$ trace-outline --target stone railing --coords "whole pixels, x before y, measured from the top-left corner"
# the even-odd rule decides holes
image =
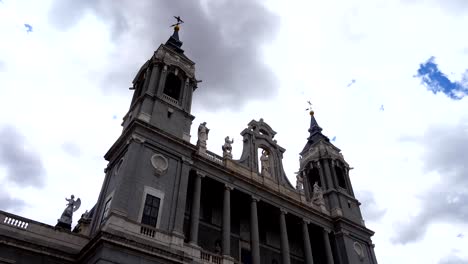
[[[207,151],[208,152],[201,152],[203,157],[204,157],[214,162],[219,164],[223,164],[223,161],[222,157],[219,156],[211,152]]]
[[[163,93],[162,96],[163,99],[169,103],[175,105],[176,107],[179,103],[178,100],[175,99]]]
[[[221,264],[223,263],[223,259],[222,256],[218,255],[215,255],[209,252],[205,251],[201,251],[200,253],[200,257],[203,263],[208,263]]]
[[[154,238],[156,233],[156,229],[144,226],[141,226],[140,229],[140,234],[142,234],[146,236]]]
[[[7,225],[13,226],[22,229],[27,229],[27,228],[29,224],[28,222],[17,219],[16,219],[12,217],[5,216],[3,223]]]
[[[46,244],[51,247],[63,247],[68,249],[71,253],[75,254],[81,251],[82,248],[88,243],[89,239],[88,237],[62,229],[19,216],[6,212],[0,210],[0,234],[4,229],[5,233],[2,234],[16,234],[14,239],[32,241],[36,244]],[[15,228],[15,231],[11,230]]]

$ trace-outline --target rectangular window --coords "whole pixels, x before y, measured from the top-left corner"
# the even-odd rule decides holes
[[[112,197],[108,199],[105,204],[101,219],[101,224],[105,221],[109,213],[111,201],[112,199]]]
[[[146,196],[141,223],[147,225],[154,227],[156,227],[160,204],[160,198],[147,194]]]

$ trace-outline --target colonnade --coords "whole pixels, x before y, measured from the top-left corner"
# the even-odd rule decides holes
[[[198,241],[198,236],[200,213],[200,207],[202,180],[202,175],[194,172],[194,187],[191,205],[190,230],[189,243],[197,245]],[[229,257],[231,250],[230,240],[231,232],[231,195],[232,187],[225,185],[223,196],[222,238],[222,254]],[[260,200],[256,197],[252,195],[250,205],[250,231],[251,239],[250,244],[253,264],[260,264],[260,246],[259,231],[258,212],[257,205]],[[279,209],[279,215],[281,248],[282,264],[291,264],[286,217],[287,211],[284,209]],[[303,246],[304,250],[304,262],[307,264],[313,264],[313,254],[309,234],[308,226],[310,222],[306,219],[302,219]],[[322,229],[322,238],[324,242],[327,264],[333,264],[334,262],[329,237],[330,230]]]

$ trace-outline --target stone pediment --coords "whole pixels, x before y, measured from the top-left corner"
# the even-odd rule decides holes
[[[259,121],[253,120],[248,123],[248,127],[241,132],[243,139],[243,149],[241,157],[237,162],[245,167],[252,172],[257,174],[261,177],[265,178],[265,182],[273,182],[282,185],[287,188],[294,189],[285,174],[282,163],[283,155],[285,149],[278,145],[274,137],[276,133],[262,118]]]

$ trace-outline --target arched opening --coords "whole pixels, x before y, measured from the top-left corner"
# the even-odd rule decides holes
[[[338,186],[345,189],[347,188],[345,177],[345,175],[343,169],[341,167],[335,166],[335,170],[337,177],[338,182]]]
[[[181,80],[173,73],[169,73],[166,78],[166,80],[164,88],[163,93],[176,100],[179,100],[181,89]]]
[[[320,176],[319,169],[316,167],[314,167],[308,171],[307,176],[308,181],[309,185],[309,189],[312,192],[315,182],[317,182],[319,186],[323,188],[323,187]]]

